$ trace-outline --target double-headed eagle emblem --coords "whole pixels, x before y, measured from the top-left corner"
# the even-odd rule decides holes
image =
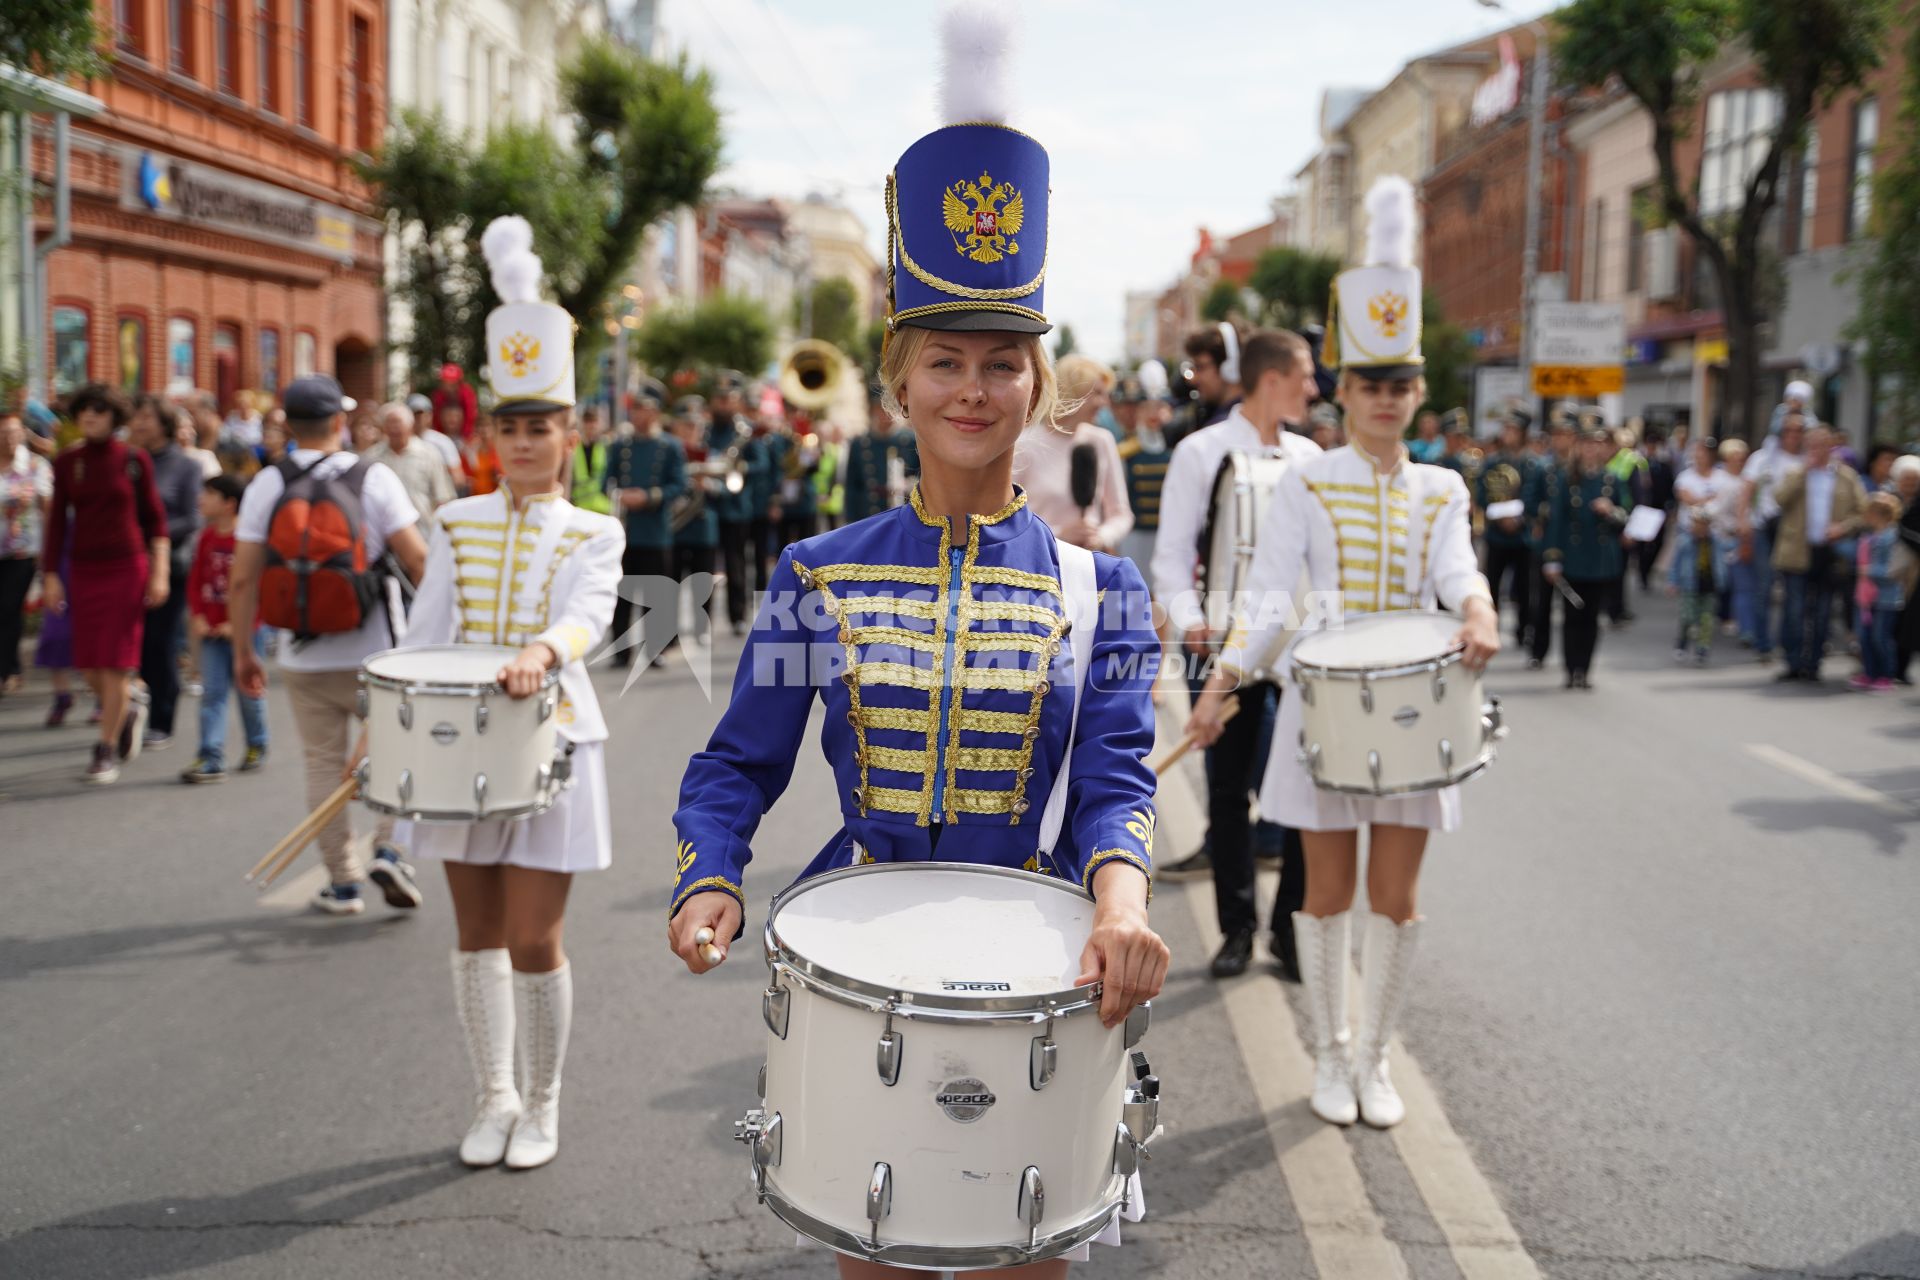
[[[977,263],[992,264],[1020,251],[1013,238],[1022,230],[1024,219],[1023,195],[1007,182],[995,183],[984,170],[977,182],[959,181],[943,192],[944,225],[954,237],[955,251]]]
[[[525,377],[531,364],[540,358],[540,341],[523,333],[517,332],[501,343],[501,357],[515,378]]]
[[[1369,300],[1368,305],[1369,317],[1378,327],[1383,336],[1390,339],[1398,338],[1400,327],[1408,316],[1408,302],[1403,296],[1393,293],[1383,293]]]

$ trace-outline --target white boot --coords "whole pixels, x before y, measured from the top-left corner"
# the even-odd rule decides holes
[[[1373,1128],[1389,1128],[1402,1122],[1406,1108],[1390,1079],[1387,1062],[1388,1045],[1407,990],[1421,919],[1398,924],[1385,915],[1369,914],[1363,948],[1364,1013],[1362,1030],[1355,1057],[1354,1082],[1361,1118]]]
[[[513,978],[524,1089],[524,1108],[504,1158],[508,1169],[532,1169],[553,1160],[558,1148],[558,1105],[562,1067],[570,1031],[572,1000],[570,963],[563,963],[557,970],[542,974],[515,972]]]
[[[1324,1121],[1342,1126],[1353,1124],[1358,1112],[1352,1081],[1347,1012],[1350,966],[1350,911],[1326,917],[1294,913],[1292,918],[1315,1058],[1315,1079],[1310,1108]]]
[[[460,1160],[470,1167],[487,1167],[501,1163],[514,1123],[521,1113],[521,1100],[514,1081],[515,1026],[512,975],[507,951],[501,948],[469,952],[453,951],[452,967],[458,1012],[476,1082],[476,1116],[459,1150]]]

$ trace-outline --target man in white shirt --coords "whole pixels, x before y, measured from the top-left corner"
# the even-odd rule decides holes
[[[381,408],[377,421],[385,439],[364,453],[366,459],[386,465],[399,478],[426,529],[432,529],[432,514],[438,507],[457,497],[446,462],[427,442],[414,437],[413,416],[406,405],[394,401]]]
[[[318,635],[281,646],[279,678],[285,682],[304,750],[307,805],[316,809],[339,785],[356,744],[358,670],[368,656],[391,647],[404,628],[404,618],[390,619],[384,591],[357,630]],[[347,473],[360,461],[338,445],[346,412],[356,407],[332,377],[323,374],[297,379],[287,387],[284,401],[292,448],[286,463],[261,470],[244,493],[235,530],[236,545],[229,586],[229,605],[234,635],[250,636],[259,613],[261,576],[267,561],[266,543],[276,504],[285,491],[289,475]],[[399,478],[383,464],[367,466],[360,493],[368,565],[378,563],[387,552],[410,581],[417,584],[425,566],[426,544],[417,528],[418,514]],[[331,879],[312,903],[316,909],[338,916],[363,912],[360,872],[351,853],[349,824],[343,810],[321,830],[317,840]],[[367,872],[391,906],[418,907],[422,897],[391,839],[392,819],[382,819],[376,826],[374,861]],[[262,696],[267,678],[250,644],[235,644],[235,685],[248,696]]]
[[[1774,576],[1772,561],[1781,513],[1775,491],[1781,480],[1800,469],[1807,423],[1805,415],[1796,410],[1782,416],[1777,433],[1750,459],[1743,476],[1750,493],[1750,509],[1753,513],[1752,558],[1756,580],[1752,599],[1754,615],[1751,620],[1742,620],[1742,627],[1751,637],[1759,662],[1770,662],[1774,645],[1771,599]]]
[[[1190,659],[1208,657],[1223,637],[1210,632],[1196,582],[1216,477],[1228,455],[1237,452],[1295,462],[1321,454],[1319,446],[1286,426],[1305,423],[1317,387],[1311,348],[1297,333],[1264,329],[1249,336],[1238,354],[1240,382],[1246,394],[1221,423],[1191,433],[1174,450],[1162,492],[1161,521],[1152,563],[1155,596],[1168,611],[1169,623]],[[1276,685],[1264,681],[1241,689],[1241,710],[1208,753],[1209,831],[1204,849],[1158,870],[1161,879],[1195,878],[1211,872],[1224,943],[1211,968],[1216,977],[1233,976],[1247,968],[1258,923],[1249,824],[1249,795],[1264,774],[1267,738],[1279,695]],[[1282,849],[1282,881],[1273,916],[1275,953],[1290,976],[1294,974],[1291,916],[1304,898],[1304,868],[1296,832],[1276,830]],[[1230,584],[1209,582],[1209,591],[1225,591]]]
[[[465,468],[460,448],[454,439],[434,427],[432,401],[424,394],[414,393],[407,398],[406,407],[412,416],[414,435],[436,451],[458,490],[461,484]]]

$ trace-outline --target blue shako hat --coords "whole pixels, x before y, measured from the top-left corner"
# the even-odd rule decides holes
[[[964,2],[949,9],[943,20],[942,116],[950,123],[917,140],[900,158],[885,184],[888,231],[888,325],[950,330],[1001,330],[1045,334],[1051,327],[1044,314],[1043,290],[1048,258],[1049,158],[1039,141],[1006,125],[1011,31],[1005,9]]]

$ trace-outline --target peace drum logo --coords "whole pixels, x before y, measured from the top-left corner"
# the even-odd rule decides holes
[[[959,1123],[972,1123],[981,1117],[996,1102],[996,1097],[980,1079],[967,1077],[947,1081],[933,1099],[949,1118]]]

